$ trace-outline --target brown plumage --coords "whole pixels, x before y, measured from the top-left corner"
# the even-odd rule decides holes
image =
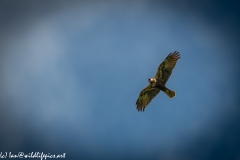
[[[173,98],[176,94],[177,93],[167,88],[165,85],[172,73],[172,71],[174,68],[180,56],[179,52],[175,51],[175,52],[169,54],[161,64],[159,65],[158,70],[154,78],[149,79],[149,85],[141,91],[137,101],[136,100],[137,110],[140,111],[144,111],[147,106],[151,101],[160,91],[161,90],[165,92],[170,98]]]

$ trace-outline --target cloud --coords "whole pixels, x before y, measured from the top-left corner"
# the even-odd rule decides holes
[[[1,82],[2,90],[1,92],[5,99],[13,101],[14,110],[13,111],[15,121],[20,120],[33,127],[33,130],[37,130],[43,133],[46,126],[51,126],[58,130],[61,128],[61,124],[53,125],[64,119],[69,126],[74,127],[76,120],[81,127],[83,121],[87,119],[91,113],[91,109],[89,106],[91,95],[85,90],[80,78],[77,77],[73,71],[69,68],[70,62],[64,60],[67,54],[64,40],[54,23],[47,21],[43,21],[33,27],[28,32],[24,33],[19,36],[14,38],[12,42],[8,44],[7,53],[10,53],[4,57],[5,59],[4,68],[2,68],[2,73],[3,78]],[[18,125],[18,133],[22,128]],[[3,141],[4,144],[9,143],[8,141]],[[19,141],[22,133],[19,133]],[[18,142],[13,139],[14,143]],[[19,143],[23,143],[20,140]]]

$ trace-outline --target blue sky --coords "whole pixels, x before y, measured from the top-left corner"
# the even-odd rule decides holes
[[[53,3],[48,7],[26,1],[25,5],[20,5],[19,15],[13,14],[2,16],[2,21],[15,17],[1,27],[1,75],[1,127],[1,151],[24,152],[40,151],[56,154],[66,152],[68,159],[110,159],[114,158],[123,159],[209,159],[222,157],[235,159],[239,150],[239,140],[236,135],[239,131],[239,123],[234,123],[239,112],[236,86],[236,80],[238,76],[236,37],[232,37],[236,26],[226,25],[222,22],[215,19],[206,18],[198,12],[188,8],[188,2],[181,4],[182,10],[163,2],[153,5],[147,1],[117,2],[80,2],[57,4]],[[182,57],[176,66],[166,86],[178,93],[174,99],[170,99],[162,92],[153,100],[143,113],[137,112],[135,103],[141,90],[148,85],[148,78],[155,76],[158,66],[170,52],[179,51]],[[235,20],[233,16],[229,24]],[[11,12],[6,9],[5,13]]]

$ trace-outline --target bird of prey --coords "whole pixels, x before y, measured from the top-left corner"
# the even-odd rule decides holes
[[[166,83],[171,75],[172,71],[174,68],[180,56],[179,52],[175,51],[175,52],[169,54],[165,59],[159,66],[156,74],[154,78],[150,78],[148,79],[149,83],[149,85],[141,91],[139,96],[136,102],[138,112],[139,111],[144,111],[147,106],[151,101],[160,91],[161,90],[167,94],[170,98],[173,98],[176,94],[176,92],[171,90],[166,87]]]

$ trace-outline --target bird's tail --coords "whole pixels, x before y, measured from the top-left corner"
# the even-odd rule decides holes
[[[176,92],[166,88],[166,89],[165,93],[171,98],[175,97],[176,93]]]

